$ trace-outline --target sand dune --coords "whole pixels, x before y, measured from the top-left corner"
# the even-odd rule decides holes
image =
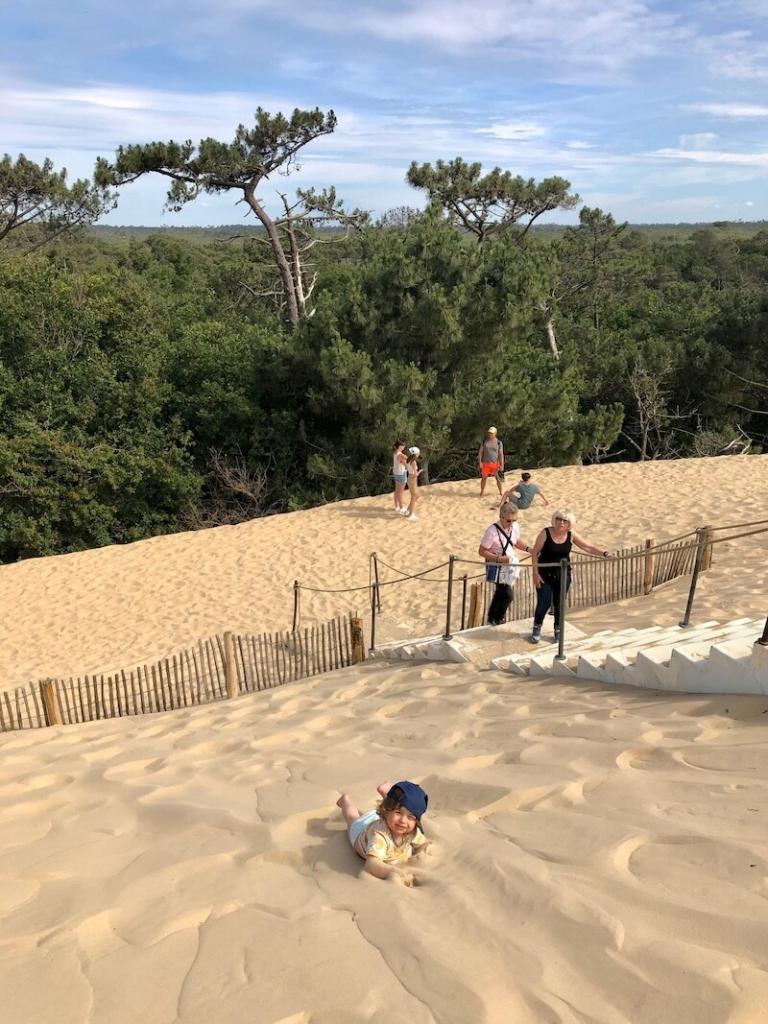
[[[3,737],[5,784],[0,792],[3,919],[0,928],[3,970],[13,996],[2,1013],[6,1024],[97,1021],[268,1022],[304,1021],[545,1022],[759,1022],[768,1004],[768,881],[766,743],[768,700],[665,697],[590,686],[522,682],[457,665],[399,669],[373,665],[223,706],[138,719]],[[373,781],[397,774],[419,779],[431,795],[427,829],[437,846],[414,891],[358,875],[334,802],[341,784],[364,806],[372,801]]]
[[[4,1024],[166,1024],[333,1024],[406,1021],[447,1024],[758,1024],[768,1019],[768,743],[768,699],[683,697],[581,684],[523,680],[473,666],[368,664],[307,682],[195,710],[0,736],[0,962]],[[4,629],[2,676],[6,683],[130,663],[224,628],[273,628],[287,624],[292,578],[337,585],[366,579],[368,550],[376,549],[393,565],[420,568],[453,552],[474,557],[481,529],[494,517],[471,481],[425,489],[421,520],[408,524],[388,513],[388,497],[364,499],[225,529],[0,568]],[[583,533],[610,546],[673,535],[697,525],[768,517],[768,460],[764,457],[544,470],[537,476],[546,495],[578,509]],[[341,786],[370,807],[377,781],[398,776],[420,780],[431,796],[425,828],[437,844],[412,890],[359,875],[335,802]],[[713,568],[702,581],[695,614],[705,618],[766,614],[766,535],[718,547]],[[577,614],[584,630],[679,618],[684,585],[674,582],[652,596]],[[384,629],[417,631],[439,613],[441,589],[413,583],[385,598]],[[304,601],[304,615],[323,619],[340,608],[337,596]],[[526,512],[525,533],[543,524],[547,509]]]
[[[0,686],[20,685],[41,677],[77,675],[126,667],[179,650],[201,637],[228,629],[255,632],[291,627],[293,579],[311,586],[334,588],[368,583],[368,554],[375,550],[387,564],[411,572],[445,561],[450,553],[474,560],[483,530],[495,518],[491,501],[479,499],[475,480],[421,488],[420,521],[411,523],[394,515],[389,494],[359,499],[204,532],[189,533],[52,558],[35,559],[0,567],[0,607],[3,611],[0,650]],[[632,545],[652,536],[659,541],[702,525],[768,518],[768,456],[544,469],[535,477],[552,504],[567,504],[579,514],[578,531],[608,547]],[[768,590],[768,534],[738,544],[736,566],[729,564],[732,551],[718,548],[714,570],[702,583],[702,597],[722,613],[724,600],[746,615],[766,614],[762,597]],[[445,588],[437,584],[413,582],[383,591],[383,613],[379,623],[380,637],[411,636],[440,629]],[[340,611],[366,608],[367,596],[302,593],[303,621],[322,622]],[[533,537],[549,520],[549,510],[538,504],[521,515],[523,537]],[[668,598],[660,591],[655,613],[680,615],[680,594]],[[397,579],[397,574],[383,568],[384,579]],[[633,614],[649,616],[647,605]]]

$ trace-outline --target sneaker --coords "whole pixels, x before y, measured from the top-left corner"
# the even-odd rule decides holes
[[[530,642],[537,645],[540,641],[541,633],[541,625],[534,625],[532,631],[530,638]]]
[[[406,516],[408,513],[406,508],[402,507],[395,510],[400,515]]]
[[[554,642],[558,642],[560,638],[560,631],[559,627],[555,627],[554,630]]]
[[[410,521],[417,521],[419,517],[414,513],[406,513],[407,519],[408,517]]]

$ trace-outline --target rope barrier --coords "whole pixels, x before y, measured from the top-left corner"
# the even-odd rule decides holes
[[[709,543],[713,545],[756,535],[768,532],[768,526],[764,527],[764,528],[730,536],[718,538],[709,542]]]
[[[714,531],[719,531],[738,528],[742,527],[746,527],[764,524],[768,524],[768,519],[749,522],[741,523],[715,527],[710,527]]]
[[[636,552],[616,554],[610,561],[644,559],[650,555],[673,551],[680,553],[695,549],[698,545],[698,541],[673,548],[673,544],[696,533],[693,531]],[[425,577],[449,564],[447,561],[416,573],[407,573],[379,559],[380,564],[399,575],[400,579],[379,582],[378,587],[392,586],[411,580],[418,580],[428,583],[448,583],[446,578],[426,579]],[[342,588],[321,588],[300,584],[300,589],[315,593],[350,593],[370,591],[372,584]],[[706,543],[711,546],[768,532],[768,525],[761,528],[710,540]],[[733,524],[729,526],[713,527],[712,530],[736,529],[742,526],[768,524],[767,520],[758,520],[753,523]],[[455,563],[459,564],[487,566],[487,561],[455,557]],[[576,552],[578,559],[606,560],[587,552]],[[559,568],[560,562],[554,563],[538,563],[538,568]],[[531,563],[521,559],[517,564],[520,569],[528,569],[532,567]],[[481,573],[468,579],[480,579],[485,573]]]
[[[418,578],[421,574],[412,575],[389,564],[379,557],[378,560],[380,564],[403,577],[403,579],[396,581],[389,581],[390,583],[399,582],[404,582],[409,579]],[[423,579],[422,582],[430,583],[435,582],[447,583],[447,579],[440,578],[432,580]],[[435,570],[426,570],[427,575],[431,571],[435,571],[439,568],[448,563],[443,563],[439,566],[435,567]]]
[[[365,591],[370,590],[370,584],[366,585],[346,588],[317,588],[301,584],[301,588],[311,592],[320,593],[343,593]],[[379,582],[379,587],[394,585],[405,582],[405,579],[418,579],[423,576],[442,568],[450,563],[444,562],[418,573],[410,575],[404,579]],[[425,580],[424,582],[447,582],[445,581]]]

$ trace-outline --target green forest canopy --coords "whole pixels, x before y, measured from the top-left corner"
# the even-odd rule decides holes
[[[395,210],[373,223],[358,211],[347,214],[334,192],[305,191],[286,203],[279,230],[284,254],[301,245],[298,316],[289,317],[274,247],[247,233],[227,244],[200,230],[94,228],[72,236],[63,221],[70,210],[74,227],[96,217],[115,182],[78,183],[75,196],[50,166],[46,167],[61,204],[40,225],[26,221],[22,246],[9,229],[0,248],[0,489],[0,559],[8,561],[212,525],[387,489],[391,442],[399,435],[420,444],[432,480],[471,476],[477,443],[491,419],[503,433],[511,463],[529,467],[616,458],[661,458],[714,453],[738,435],[765,444],[768,409],[768,230],[743,226],[630,228],[601,211],[582,207],[577,227],[525,227],[502,211],[499,229],[472,233],[434,193],[425,211]],[[536,183],[478,173],[468,183],[487,189],[499,180],[510,195],[569,197],[569,183],[553,178],[543,192]],[[0,229],[11,208],[0,172]]]

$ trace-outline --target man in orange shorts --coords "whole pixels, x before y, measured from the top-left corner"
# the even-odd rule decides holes
[[[480,496],[483,497],[487,479],[490,475],[495,477],[499,495],[503,492],[500,475],[504,469],[504,455],[503,444],[497,435],[497,430],[496,426],[491,426],[486,433],[485,439],[481,444],[478,451],[478,462],[481,474],[481,483]]]

